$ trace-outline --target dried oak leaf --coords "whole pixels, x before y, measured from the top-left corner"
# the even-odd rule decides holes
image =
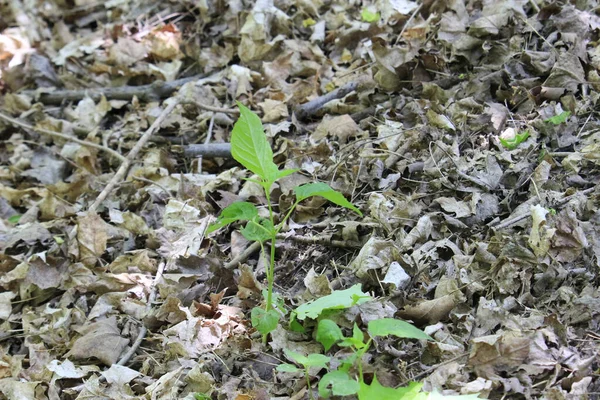
[[[445,295],[436,299],[424,301],[414,306],[407,306],[399,312],[399,316],[404,319],[411,320],[417,323],[423,323],[434,324],[443,319],[447,318],[450,312],[456,305],[455,296],[451,295]]]
[[[91,266],[95,265],[99,257],[103,254],[106,249],[108,236],[106,225],[102,218],[95,213],[88,213],[78,217],[78,225],[77,238],[79,246],[79,253],[81,262],[87,266]]]
[[[67,353],[67,357],[72,357],[75,359],[88,359],[92,357],[96,358],[108,366],[116,363],[119,357],[130,341],[120,336],[120,332],[117,326],[117,322],[115,317],[111,317],[85,326],[78,332],[84,335],[75,341],[71,350]]]

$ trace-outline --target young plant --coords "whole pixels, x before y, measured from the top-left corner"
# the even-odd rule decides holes
[[[363,395],[379,383],[375,379],[370,385],[365,384],[363,377],[362,363],[361,361],[365,353],[369,350],[373,337],[391,335],[401,338],[432,340],[430,336],[407,322],[390,318],[381,318],[368,323],[369,338],[366,342],[364,333],[359,329],[358,325],[354,324],[352,337],[344,337],[340,328],[332,320],[324,319],[320,320],[317,329],[317,339],[324,347],[326,351],[336,343],[341,347],[348,347],[354,352],[351,356],[342,361],[338,369],[327,373],[319,383],[319,393],[321,397],[327,398],[332,394],[337,396],[357,393],[360,399],[373,397]],[[397,389],[387,388],[391,390],[396,390],[395,394],[399,400],[405,394],[408,389],[413,390],[413,387]],[[358,382],[350,376],[350,370],[353,365],[358,371]],[[351,387],[354,391],[348,394]]]
[[[309,371],[311,367],[326,368],[331,358],[321,354],[310,354],[306,356],[296,352],[288,350],[285,350],[286,355],[297,363],[304,367],[304,373],[310,398],[313,399],[313,394],[311,388]],[[281,364],[277,366],[277,370],[281,372],[296,372],[301,370],[292,364]]]
[[[298,204],[309,197],[320,196],[340,206],[345,207],[361,215],[360,211],[341,194],[324,183],[316,182],[297,186],[294,190],[297,199],[284,216],[278,220],[270,198],[271,188],[278,180],[297,171],[289,169],[280,170],[274,162],[272,150],[267,140],[260,118],[246,107],[239,102],[240,116],[233,129],[231,139],[231,150],[233,158],[248,170],[256,175],[259,179],[247,179],[259,185],[264,189],[269,218],[260,217],[258,209],[254,204],[247,202],[236,202],[225,208],[215,223],[209,227],[208,233],[237,221],[247,221],[241,232],[246,239],[259,242],[263,253],[266,257],[264,242],[270,242],[270,256],[266,274],[268,286],[265,298],[265,309],[253,308],[251,315],[252,323],[263,336],[265,340],[267,334],[275,329],[278,323],[280,316],[275,307],[273,295],[276,237]]]
[[[370,338],[365,341],[365,335],[355,323],[350,337],[345,337],[339,326],[332,320],[325,318],[331,313],[373,300],[370,296],[362,292],[359,284],[348,289],[334,292],[328,295],[302,305],[292,312],[292,321],[298,324],[305,319],[318,320],[316,339],[327,352],[336,344],[350,349],[353,353],[344,359],[338,360],[339,364],[336,369],[330,369],[318,382],[318,392],[320,397],[357,395],[359,400],[437,400],[448,399],[475,400],[479,395],[444,396],[436,392],[428,393],[421,391],[423,384],[411,381],[407,387],[399,388],[386,387],[380,384],[375,375],[369,385],[364,381],[362,361],[364,355],[369,349],[374,337],[391,335],[400,338],[409,338],[427,340],[433,340],[430,336],[407,322],[391,318],[382,318],[368,322],[367,330]],[[304,366],[305,377],[310,391],[310,383],[308,372],[310,365],[326,368],[330,358],[321,354],[304,355],[286,351],[289,358]],[[295,365],[283,364],[276,369],[282,372],[294,372],[301,371]]]

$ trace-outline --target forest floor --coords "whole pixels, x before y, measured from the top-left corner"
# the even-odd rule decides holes
[[[0,0],[0,399],[302,399],[342,395],[363,400],[463,398],[516,399],[599,399],[600,390],[600,207],[600,3],[596,0],[257,0],[185,0],[41,1]],[[271,186],[268,197],[231,148],[231,132],[240,114],[237,101],[259,115],[277,167],[298,170]],[[222,211],[239,200],[281,224],[276,247],[257,245],[240,222],[207,231]],[[275,323],[262,336],[255,318],[264,307],[272,253],[274,258]],[[345,197],[310,197],[291,211],[296,186],[315,181],[326,183]],[[259,162],[271,162],[267,145]]]

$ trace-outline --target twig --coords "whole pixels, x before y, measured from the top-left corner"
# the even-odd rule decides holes
[[[183,146],[184,155],[192,157],[196,157],[200,156],[212,158],[216,157],[227,158],[232,158],[231,151],[231,145],[228,143],[214,143],[210,144],[195,144]]]
[[[436,369],[440,367],[448,364],[452,362],[456,361],[469,355],[469,353],[464,353],[460,355],[440,363],[408,379],[402,382],[398,385],[396,387],[404,386],[405,385],[412,381],[415,381],[427,375],[432,372]]]
[[[116,364],[122,366],[126,364],[137,351],[145,337],[148,331],[145,325],[143,323],[135,340],[127,352],[123,354]],[[163,260],[159,265],[151,286],[145,309],[145,314],[148,315],[157,296],[157,284],[163,274],[166,265]],[[76,392],[81,392],[85,387],[85,383],[71,388],[69,389]],[[102,384],[106,382],[106,377],[102,374],[97,381]]]
[[[158,130],[161,124],[179,103],[179,98],[175,97],[167,106],[153,123],[146,131],[131,150],[123,161],[121,165],[113,177],[109,182],[90,207],[89,211],[95,212],[117,184],[123,180],[131,164],[141,150],[148,141],[154,132]]]
[[[296,107],[295,112],[297,118],[301,120],[307,119],[318,114],[318,113],[326,103],[343,97],[360,87],[358,82],[351,82],[322,96]]]
[[[37,100],[45,104],[60,104],[64,101],[77,101],[89,97],[96,101],[100,100],[103,95],[106,99],[127,100],[131,100],[134,96],[143,101],[156,101],[169,96],[185,83],[191,82],[202,78],[201,74],[195,76],[179,79],[171,82],[157,81],[151,84],[139,86],[125,86],[113,88],[93,88],[77,90],[59,90],[49,93],[40,93],[30,90],[21,93],[37,98]]]
[[[231,261],[224,265],[223,269],[230,270],[236,268],[240,264],[244,262],[253,254],[260,249],[260,242],[254,242],[245,250]]]
[[[128,362],[135,353],[141,344],[146,335],[147,331],[146,325],[142,324],[135,341],[127,352],[123,354],[117,363],[117,365],[123,366]],[[152,305],[156,299],[158,291],[157,290],[157,282],[161,279],[166,265],[164,261],[159,264],[159,265],[150,289],[150,293],[148,299],[145,309],[146,316],[148,315],[152,309]]]
[[[394,44],[395,45],[397,45],[405,31],[416,15],[420,10],[422,6],[422,4],[420,4],[413,12],[402,28]]]
[[[204,145],[209,145],[212,137],[212,133],[214,125],[215,114],[213,113],[211,117],[207,133],[206,139]],[[197,161],[197,173],[200,174],[202,173],[202,165],[203,155],[199,155]]]
[[[520,215],[497,224],[498,225],[491,225],[490,227],[496,230],[503,229],[521,221],[522,220],[527,218],[531,216],[531,213],[524,213]],[[590,193],[594,191],[596,187],[592,187],[566,197],[560,200],[553,205],[553,207],[561,207],[567,203],[577,195],[585,195]]]
[[[181,102],[184,104],[193,104],[202,109],[213,112],[217,112],[237,115],[239,114],[239,110],[235,109],[231,109],[218,107],[205,104],[195,100],[194,101],[186,100]]]
[[[135,180],[136,180],[147,183],[151,185],[155,185],[156,186],[162,190],[167,194],[168,198],[172,197],[172,194],[167,188],[160,184],[156,182],[149,179],[144,178],[142,177],[135,176],[131,177]]]
[[[1,119],[15,126],[17,126],[27,130],[31,130],[41,134],[65,140],[71,142],[79,144],[86,147],[98,149],[118,158],[122,163],[126,158],[116,151],[102,145],[92,142],[84,140],[57,132],[55,132],[42,128],[35,127],[20,120],[6,115],[4,113],[0,113],[0,119]]]
[[[291,240],[299,243],[308,244],[316,244],[325,246],[329,246],[342,248],[361,249],[363,244],[356,242],[351,241],[333,240],[331,237],[323,235],[319,236],[298,236],[300,235],[289,236],[285,234],[281,234],[277,235],[277,239]]]

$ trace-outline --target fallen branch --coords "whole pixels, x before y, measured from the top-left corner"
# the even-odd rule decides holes
[[[299,120],[304,120],[317,115],[324,105],[333,100],[342,98],[353,91],[355,91],[359,86],[359,82],[353,82],[345,85],[313,100],[298,106],[295,108],[294,113]]]
[[[194,100],[185,100],[181,102],[183,103],[181,104],[192,104],[197,106],[198,107],[207,111],[222,113],[232,114],[237,115],[239,114],[239,110],[235,109],[231,109],[219,107],[208,105],[198,101]]]
[[[148,299],[145,309],[145,315],[149,315],[149,314],[152,309],[152,305],[156,299],[158,291],[157,290],[157,283],[161,278],[163,274],[165,267],[165,261],[159,263],[159,265],[150,289],[150,293]],[[135,341],[130,348],[126,353],[122,355],[117,364],[118,365],[122,366],[126,364],[136,352],[146,335],[147,331],[146,325],[142,324]]]
[[[156,273],[150,288],[150,292],[148,298],[145,308],[145,315],[149,315],[152,308],[152,305],[156,299],[158,291],[157,290],[157,284],[163,275],[166,263],[164,261],[160,262]],[[116,364],[122,366],[126,364],[137,351],[145,337],[148,331],[145,325],[142,323],[142,325],[135,340],[127,352],[123,354]],[[68,390],[75,392],[81,392],[85,387],[85,383],[71,388]],[[106,377],[102,374],[98,379],[98,383],[102,384],[106,382]]]
[[[194,144],[190,145],[182,146],[184,155],[191,157],[198,157],[200,156],[210,158],[220,157],[223,158],[232,158],[231,151],[231,145],[228,143],[211,143],[209,144]]]
[[[504,229],[521,221],[531,216],[531,212],[527,212],[520,215],[500,222],[494,225],[490,225],[490,227],[496,230]],[[567,203],[577,195],[586,195],[594,191],[596,187],[592,187],[582,191],[566,197],[560,200],[552,206],[557,208],[561,207]]]
[[[84,140],[81,140],[75,137],[41,128],[36,127],[18,119],[8,116],[3,113],[0,113],[0,118],[14,126],[20,127],[24,129],[34,131],[38,133],[71,142],[79,144],[86,147],[93,148],[103,151],[113,156],[123,162],[126,158],[116,151],[102,145],[92,142]]]
[[[131,100],[134,96],[144,102],[155,101],[168,97],[181,86],[186,83],[200,79],[203,76],[197,75],[191,77],[183,78],[169,82],[157,81],[151,84],[138,86],[126,86],[111,88],[94,88],[75,90],[57,90],[50,93],[39,93],[33,90],[23,91],[22,94],[28,95],[45,104],[57,105],[67,101],[78,101],[84,98],[89,97],[98,102],[103,96],[108,99],[121,100]]]
[[[254,242],[246,249],[240,254],[232,260],[229,263],[225,264],[223,268],[229,270],[233,269],[237,267],[242,263],[246,261],[250,256],[260,249],[260,242]]]
[[[133,161],[151,137],[159,128],[161,124],[180,102],[179,98],[175,97],[167,106],[153,123],[146,131],[127,155],[119,168],[112,178],[90,207],[88,211],[95,212],[98,208],[119,182],[123,180],[129,168]]]
[[[306,244],[316,244],[326,246],[343,248],[360,249],[362,248],[362,244],[357,242],[350,241],[336,240],[333,239],[329,236],[324,235],[318,236],[305,236],[280,234],[276,236],[278,239],[291,240],[295,242]]]

